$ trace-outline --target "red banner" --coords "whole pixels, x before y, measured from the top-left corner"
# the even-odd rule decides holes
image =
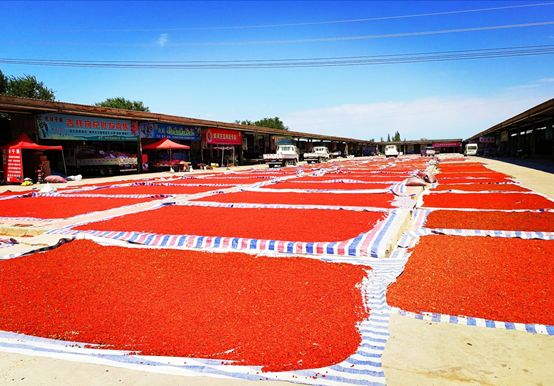
[[[437,142],[432,144],[433,148],[444,148],[457,147],[461,147],[463,143],[459,142]]]
[[[242,135],[239,131],[220,129],[211,128],[204,130],[203,135],[206,144],[223,145],[242,145]]]
[[[6,183],[15,182],[22,182],[23,180],[22,150],[20,149],[4,149],[3,153],[4,175]]]

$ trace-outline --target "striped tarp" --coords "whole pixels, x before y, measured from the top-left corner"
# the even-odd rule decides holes
[[[325,255],[325,261],[332,261],[332,256],[370,257],[379,258],[385,257],[388,246],[393,233],[392,225],[397,217],[396,211],[391,211],[387,217],[376,224],[373,229],[354,238],[337,242],[301,242],[278,240],[270,240],[234,237],[224,237],[193,235],[177,235],[136,232],[112,231],[99,231],[89,230],[81,231],[64,228],[50,231],[49,234],[57,234],[70,235],[77,238],[85,238],[92,236],[99,238],[116,240],[153,247],[177,249],[200,249],[208,251],[249,251],[259,253],[272,253],[297,254],[317,258]]]
[[[33,197],[45,197],[68,198],[101,198],[140,198],[165,198],[173,196],[169,194],[93,194],[79,193],[69,194],[54,192],[50,193],[43,193],[45,194],[37,193],[33,193]]]
[[[420,313],[409,312],[392,306],[392,311],[398,314],[425,321],[441,323],[449,323],[470,326],[478,326],[482,327],[521,331],[535,334],[554,335],[554,326],[549,325],[508,322],[497,321],[474,317],[449,315],[437,313],[428,313],[424,312]]]
[[[391,191],[391,189],[354,189],[350,190],[334,189],[327,189],[323,188],[319,189],[297,189],[293,188],[287,189],[282,189],[266,188],[260,189],[257,187],[252,187],[250,188],[242,188],[243,191],[265,192],[286,193],[318,193],[341,194],[347,194],[372,193],[370,194],[379,193],[387,193]]]

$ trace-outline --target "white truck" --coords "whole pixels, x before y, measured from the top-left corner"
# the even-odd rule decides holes
[[[464,155],[467,156],[476,156],[478,151],[478,145],[473,143],[469,143],[465,145]]]
[[[303,158],[304,156],[304,160],[308,163],[320,163],[324,161],[328,161],[330,158],[330,154],[328,148],[324,146],[317,146],[319,147],[314,147],[312,152],[308,153],[304,153]]]
[[[432,146],[426,146],[423,151],[423,155],[426,156],[432,157],[436,155],[436,151],[434,147]]]
[[[399,155],[399,153],[396,145],[386,145],[385,148],[385,156],[388,157],[398,157]]]
[[[263,158],[265,163],[270,167],[280,166],[295,165],[299,162],[299,155],[297,147],[293,145],[279,145],[275,154],[263,154]]]

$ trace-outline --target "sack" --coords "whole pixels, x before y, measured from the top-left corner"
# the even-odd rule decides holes
[[[426,184],[426,183],[423,179],[416,177],[411,177],[407,179],[405,183],[406,186],[425,186]]]
[[[45,182],[52,183],[66,183],[67,181],[66,179],[60,176],[55,175],[51,175],[44,178]]]
[[[424,181],[429,183],[433,183],[437,182],[437,180],[434,174],[430,172],[426,171],[421,171],[417,173],[417,175],[418,177],[423,179]]]

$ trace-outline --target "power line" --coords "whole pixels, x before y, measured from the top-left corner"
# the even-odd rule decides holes
[[[213,30],[234,30],[255,29],[310,26],[357,23],[392,20],[438,16],[486,12],[502,10],[553,6],[554,2],[544,2],[540,3],[523,4],[502,6],[446,11],[433,12],[410,14],[347,19],[316,21],[295,22],[285,23],[260,24],[224,26],[188,27],[150,28],[95,29],[70,29],[73,31],[113,32],[151,32],[162,31],[166,32],[177,31],[192,31],[196,30],[200,31]]]
[[[519,57],[554,54],[554,45],[539,45],[537,46],[524,46],[466,50],[376,55],[310,58],[303,58],[243,60],[209,61],[123,61],[107,60],[103,61],[93,60],[30,59],[18,58],[0,58],[0,63],[11,64],[62,67],[103,68],[126,69],[182,70],[193,69],[204,69],[208,70],[223,69],[254,69],[277,68],[302,68],[382,65],[433,62],[488,59],[514,57]]]

